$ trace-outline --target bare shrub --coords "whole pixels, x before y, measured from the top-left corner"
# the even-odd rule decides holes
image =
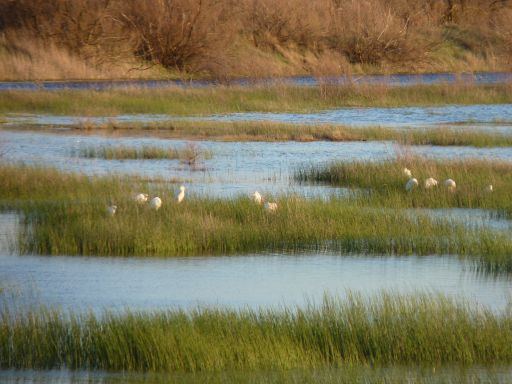
[[[415,22],[413,15],[400,16],[392,7],[382,2],[367,0],[362,1],[347,0],[338,2],[339,6],[333,10],[332,22],[329,40],[330,46],[346,55],[350,63],[357,63],[378,65],[384,63],[395,63],[418,62],[425,59],[431,49],[432,44],[436,42],[435,35],[428,38],[422,35],[419,23]]]
[[[148,62],[160,64],[168,68],[174,68],[181,71],[200,72],[215,72],[215,67],[222,63],[221,54],[225,52],[230,37],[227,31],[227,2],[212,0],[149,0],[147,1],[132,1],[125,3],[120,16],[126,32],[131,34],[135,55],[142,58]]]

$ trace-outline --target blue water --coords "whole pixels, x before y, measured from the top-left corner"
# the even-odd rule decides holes
[[[65,89],[72,90],[102,90],[132,88],[147,88],[151,89],[173,87],[206,87],[222,85],[245,86],[285,84],[299,86],[315,86],[321,84],[341,85],[350,83],[363,84],[384,84],[392,86],[403,86],[423,84],[457,83],[492,84],[512,82],[512,74],[504,72],[457,73],[417,74],[377,75],[336,76],[320,77],[305,76],[259,79],[237,79],[225,81],[211,80],[151,80],[87,81],[47,81],[37,82],[31,81],[9,82],[0,82],[0,90],[61,90]]]

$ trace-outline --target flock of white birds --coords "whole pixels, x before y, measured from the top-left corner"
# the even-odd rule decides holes
[[[266,202],[263,196],[256,190],[251,197],[257,205],[263,205],[263,208],[268,212],[275,212],[278,208],[277,202]],[[403,174],[409,178],[405,186],[405,190],[409,192],[420,185],[417,178],[412,177],[412,171],[407,168],[403,168]],[[156,196],[149,201],[149,207],[154,210],[158,210],[162,205],[162,200],[160,197]],[[140,193],[134,196],[134,201],[139,204],[143,204],[147,203],[149,199],[149,195],[145,193]],[[440,184],[436,179],[429,177],[424,182],[424,189],[430,189],[436,187]],[[454,192],[456,189],[456,183],[453,179],[449,178],[444,181],[444,185],[449,191]],[[180,203],[184,200],[186,187],[182,185],[176,197],[176,202]],[[117,209],[116,205],[107,206],[106,213],[110,216],[114,216]],[[493,186],[489,184],[485,189],[488,193],[493,191]]]
[[[412,191],[414,188],[419,186],[419,182],[416,178],[412,177],[412,173],[410,169],[404,167],[403,174],[409,178],[405,186],[405,190],[408,192]],[[435,179],[429,176],[424,182],[424,189],[430,189],[438,186],[439,182]],[[444,181],[444,185],[449,191],[454,192],[456,189],[456,183],[453,179],[449,178]],[[488,192],[492,192],[494,187],[490,184],[484,189]]]
[[[156,196],[149,200],[149,195],[145,193],[139,193],[133,196],[133,200],[138,204],[143,205],[149,202],[149,207],[154,210],[160,209],[162,205],[162,200],[160,197]],[[179,204],[184,200],[185,196],[185,192],[186,188],[182,185],[176,197],[176,202]],[[114,216],[117,210],[117,205],[111,205],[106,208],[106,212],[108,216]]]
[[[154,210],[158,210],[162,205],[162,199],[157,196],[149,200],[149,195],[146,193],[139,193],[133,196],[133,200],[138,204],[143,205],[149,202],[149,207]],[[259,205],[263,205],[264,209],[269,212],[273,212],[277,210],[278,206],[276,202],[264,202],[264,198],[257,190],[252,196],[253,200]],[[182,185],[176,197],[176,201],[179,205],[184,199],[185,197],[185,192],[186,188]],[[114,216],[117,210],[117,205],[111,205],[106,208],[106,214],[109,216]]]

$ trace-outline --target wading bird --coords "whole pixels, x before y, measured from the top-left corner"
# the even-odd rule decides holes
[[[180,186],[180,191],[177,195],[176,200],[177,198],[177,203],[181,203],[184,200],[185,196],[185,186],[181,185],[183,186]]]
[[[406,168],[403,169],[403,174],[408,177],[410,178],[412,175],[412,173],[410,169]]]
[[[277,203],[273,202],[266,202],[264,205],[264,209],[269,212],[273,212],[277,210],[278,206]]]
[[[452,179],[446,179],[444,183],[448,190],[454,192],[456,188],[456,184],[454,180]]]
[[[426,179],[424,183],[424,185],[426,189],[430,189],[430,188],[438,186],[438,181],[435,179],[431,177],[427,179]]]
[[[148,201],[149,195],[145,193],[140,193],[134,196],[134,201],[140,204],[142,204]]]
[[[253,195],[252,194],[254,202],[258,203],[256,204],[261,204],[263,200],[262,195],[257,191],[255,191]]]
[[[107,215],[112,217],[113,216],[115,215],[117,208],[117,206],[115,205],[111,205],[113,206],[108,206],[106,209],[106,211]]]
[[[157,210],[161,207],[162,203],[162,200],[158,197],[154,197],[150,202],[150,207],[155,210]]]
[[[413,188],[418,186],[418,180],[415,178],[410,178],[407,183],[406,182],[405,188],[407,192],[410,192]]]

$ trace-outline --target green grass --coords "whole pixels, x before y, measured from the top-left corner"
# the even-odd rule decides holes
[[[113,116],[120,114],[155,113],[181,116],[204,115],[219,113],[258,111],[267,112],[306,112],[341,107],[368,107],[425,106],[430,105],[511,103],[512,99],[511,84],[498,85],[448,84],[446,85],[423,85],[403,87],[370,86],[366,85],[303,87],[284,86],[238,87],[215,87],[200,89],[182,89],[178,88],[149,90],[138,89],[103,91],[10,91],[0,92],[0,113],[40,113],[60,115],[95,116]]]
[[[321,304],[311,304],[304,308],[263,309],[259,310],[199,309],[186,312],[181,310],[150,312],[106,312],[101,315],[70,313],[55,309],[39,308],[20,310],[5,304],[0,313],[0,367],[7,368],[48,369],[66,367],[72,369],[93,369],[123,371],[154,371],[187,372],[242,370],[246,371],[327,368],[367,365],[431,365],[452,364],[473,365],[512,364],[512,315],[508,312],[497,313],[439,296],[417,294],[412,296],[382,293],[369,299],[352,293],[344,300],[326,296]]]
[[[192,144],[190,144],[181,149],[173,148],[164,148],[153,146],[143,145],[142,147],[116,146],[109,147],[105,146],[98,147],[92,146],[81,149],[78,153],[79,156],[87,158],[99,158],[111,160],[114,159],[120,160],[129,159],[176,159],[188,162],[193,161],[195,162],[201,159],[211,159],[212,155],[209,151],[203,151],[198,147]]]
[[[499,233],[479,228],[471,229],[447,220],[433,219],[423,216],[413,217],[399,209],[389,210],[371,208],[364,198],[344,200],[306,200],[293,197],[282,197],[277,200],[279,209],[271,214],[247,198],[230,199],[188,198],[181,205],[174,202],[174,188],[164,185],[149,185],[141,181],[111,177],[95,178],[63,174],[51,170],[2,166],[0,172],[4,184],[0,194],[0,202],[4,208],[15,209],[23,213],[23,229],[18,236],[20,252],[56,255],[167,256],[234,254],[274,250],[284,251],[317,248],[338,251],[343,254],[394,254],[407,255],[452,254],[469,257],[486,270],[512,271],[512,241],[507,233]],[[132,199],[133,192],[145,192],[162,197],[163,205],[159,212],[136,204]],[[114,217],[106,216],[105,207],[114,203],[119,207]]]
[[[358,197],[362,204],[395,208],[477,208],[498,210],[508,216],[512,215],[512,201],[509,194],[512,189],[512,163],[502,161],[470,159],[436,160],[406,155],[400,158],[376,162],[361,161],[347,162],[336,162],[323,166],[315,166],[298,169],[295,174],[295,180],[303,182],[326,183],[332,185],[354,188],[361,188],[370,189],[371,193]],[[403,174],[404,166],[411,170],[413,176],[419,180],[419,187],[409,193],[405,192],[405,185],[409,178]],[[426,190],[423,183],[428,177],[432,177],[439,181],[439,186],[430,190]],[[443,183],[448,177],[456,181],[457,187],[455,192],[451,192],[446,189]],[[489,193],[486,188],[489,184],[493,185],[494,191]]]
[[[400,144],[407,145],[469,146],[482,147],[503,147],[512,146],[512,136],[493,132],[486,132],[471,128],[454,128],[444,127],[424,129],[419,128],[399,129],[375,126],[365,127],[354,127],[338,125],[306,125],[279,123],[266,121],[256,122],[247,121],[233,122],[198,121],[175,121],[170,123],[136,124],[111,124],[85,125],[81,124],[71,127],[76,131],[81,132],[85,131],[108,132],[115,130],[116,134],[143,136],[153,135],[158,137],[200,140],[241,141],[263,141],[267,142],[290,141],[306,142],[319,141],[345,142],[350,141],[395,141]],[[18,129],[25,129],[28,127],[18,127]],[[52,127],[46,127],[50,132]]]

